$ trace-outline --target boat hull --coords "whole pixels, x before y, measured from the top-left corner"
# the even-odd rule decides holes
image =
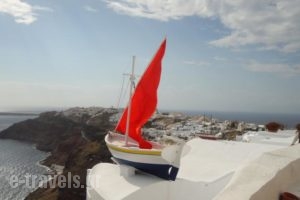
[[[152,150],[146,149],[140,149],[136,147],[128,147],[116,145],[111,141],[113,139],[108,135],[104,138],[108,148],[117,164],[130,166],[136,169],[141,171],[161,178],[167,180],[175,180],[178,172],[178,167],[171,164],[166,160],[162,156],[162,150],[158,150],[156,149]],[[119,137],[121,136],[116,136]]]
[[[166,180],[170,180],[174,181],[175,180],[179,169],[178,168],[168,164],[157,164],[147,163],[135,162],[127,160],[116,158],[115,158],[119,164],[126,165],[133,167],[136,169],[141,171],[158,177]]]

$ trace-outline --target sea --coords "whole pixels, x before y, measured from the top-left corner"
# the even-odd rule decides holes
[[[39,181],[37,181],[41,176],[47,172],[47,168],[39,164],[39,162],[49,156],[49,153],[43,152],[36,149],[33,144],[26,143],[13,140],[5,139],[0,139],[0,200],[23,200],[29,193],[33,191],[38,187]],[[30,118],[34,118],[36,116],[26,116],[0,115],[0,131],[5,129],[14,123],[22,121]]]

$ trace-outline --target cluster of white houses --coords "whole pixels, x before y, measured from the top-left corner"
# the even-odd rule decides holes
[[[180,113],[164,113],[162,114],[155,114],[150,121],[148,127],[143,129],[144,136],[149,138],[153,140],[158,140],[166,135],[176,137],[187,140],[190,140],[198,137],[206,139],[223,139],[238,140],[241,138],[239,136],[248,131],[265,131],[265,125],[258,125],[253,123],[237,122],[233,122],[228,120],[220,121],[216,119],[203,116],[197,116],[189,117],[184,115]]]

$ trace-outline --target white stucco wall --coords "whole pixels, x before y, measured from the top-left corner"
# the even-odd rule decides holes
[[[264,199],[272,200],[271,196],[263,196],[265,192],[273,188],[278,196],[278,189],[282,190],[282,186],[277,188],[272,185],[269,187],[266,183],[278,174],[278,181],[284,178],[280,176],[289,177],[284,173],[297,173],[300,168],[298,159],[300,154],[299,150],[296,146],[281,150],[282,146],[236,142],[230,141],[212,141],[196,139],[186,143],[189,147],[189,151],[181,161],[181,167],[177,178],[175,182],[165,181],[150,175],[140,174],[128,177],[120,176],[120,167],[114,164],[102,163],[95,166],[89,171],[88,179],[87,198],[89,200],[103,199],[108,200],[126,199],[127,200],[154,200],[176,200],[217,199],[219,200]],[[287,167],[281,176],[277,169],[283,169]],[[287,178],[286,182],[293,182],[291,178]],[[299,168],[296,171],[294,165]],[[264,154],[263,153],[272,151],[273,152]]]

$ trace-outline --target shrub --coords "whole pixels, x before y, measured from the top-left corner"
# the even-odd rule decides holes
[[[277,132],[279,129],[282,130],[284,129],[284,125],[281,124],[277,122],[270,122],[266,124],[266,127],[269,132]]]
[[[299,132],[300,130],[300,124],[299,122],[296,126],[296,128]]]

